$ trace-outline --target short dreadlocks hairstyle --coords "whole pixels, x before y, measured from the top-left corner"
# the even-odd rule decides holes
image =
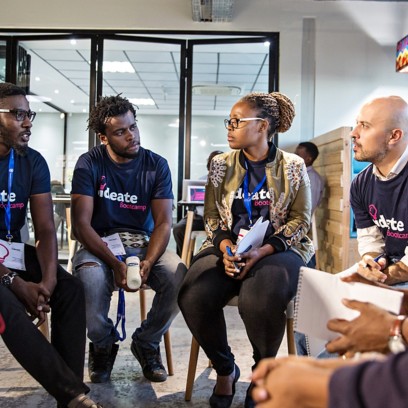
[[[90,113],[88,120],[88,129],[92,130],[98,134],[105,134],[106,128],[106,124],[109,118],[126,114],[129,110],[132,112],[136,119],[136,112],[135,108],[131,102],[127,99],[118,94],[117,96],[102,97],[95,107],[93,107]]]
[[[268,121],[269,125],[268,137],[270,138],[277,132],[283,133],[289,129],[295,116],[295,110],[292,101],[285,95],[279,92],[265,93],[253,92],[241,98],[239,102],[245,102],[253,109],[258,110],[258,115]]]
[[[0,83],[0,101],[8,97],[13,96],[18,96],[20,95],[25,97],[26,93],[24,89],[16,85],[11,83],[6,82],[4,83]]]

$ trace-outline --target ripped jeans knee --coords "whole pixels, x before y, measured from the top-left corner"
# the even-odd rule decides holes
[[[79,278],[83,284],[85,290],[86,308],[86,315],[88,334],[89,339],[98,347],[104,347],[109,345],[116,341],[115,336],[114,324],[108,316],[111,302],[112,294],[115,289],[113,274],[112,270],[105,264],[86,250],[81,248],[76,254],[73,260],[73,275]]]

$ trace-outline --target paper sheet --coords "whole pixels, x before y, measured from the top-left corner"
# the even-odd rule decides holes
[[[252,248],[258,248],[262,245],[269,222],[268,220],[263,221],[263,217],[260,217],[252,227],[246,234],[239,242],[236,251],[236,255],[247,251]]]

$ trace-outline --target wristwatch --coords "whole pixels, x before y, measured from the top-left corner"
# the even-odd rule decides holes
[[[407,317],[406,315],[399,315],[394,321],[391,327],[389,336],[388,345],[389,350],[394,354],[405,351],[407,347],[407,345],[402,335],[402,325]]]
[[[1,275],[0,284],[6,287],[10,287],[15,277],[19,275],[15,272],[13,271],[8,273],[7,273],[2,276]]]

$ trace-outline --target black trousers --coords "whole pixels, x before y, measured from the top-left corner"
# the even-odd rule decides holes
[[[211,361],[218,375],[228,375],[234,370],[234,357],[228,344],[226,324],[223,309],[230,299],[237,295],[239,312],[245,326],[247,334],[253,348],[253,357],[255,365],[263,358],[276,356],[285,331],[287,305],[296,293],[299,271],[300,266],[305,266],[300,256],[292,251],[288,251],[271,255],[263,258],[255,264],[243,280],[236,280],[226,275],[220,251],[215,254],[213,249],[204,251],[195,258],[194,262],[188,271],[179,294],[179,306],[188,326],[192,333]]]
[[[5,330],[2,336],[4,342],[12,354],[25,370],[43,386],[61,405],[65,405],[79,394],[89,392],[89,388],[83,383],[86,326],[85,319],[85,303],[84,292],[81,282],[58,265],[57,276],[57,284],[50,300],[51,312],[51,344],[32,322],[27,314],[24,306],[10,289],[0,285],[0,313],[3,317],[5,324]],[[26,271],[16,271],[24,280],[39,283],[41,279],[41,272],[34,247],[25,245],[25,257]]]

